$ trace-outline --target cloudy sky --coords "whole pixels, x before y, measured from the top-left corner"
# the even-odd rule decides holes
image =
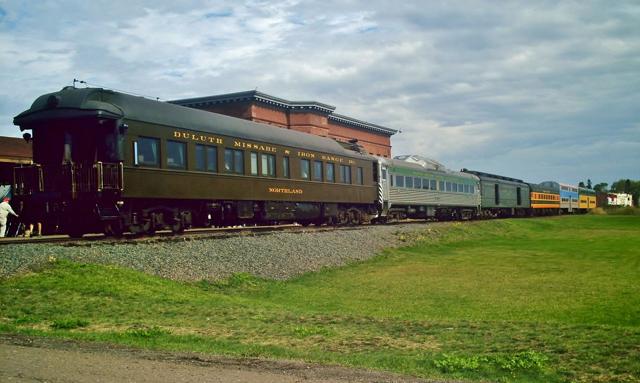
[[[519,2],[481,1],[269,1],[23,1],[0,0],[0,135],[20,136],[11,118],[28,107],[37,96],[70,85],[75,78],[114,89],[123,90],[168,100],[256,89],[284,99],[320,101],[338,107],[335,112],[403,131],[392,138],[393,155],[416,153],[437,159],[452,169],[469,168],[516,177],[535,182],[551,179],[574,183],[589,178],[595,183],[627,178],[640,179],[640,1],[523,1]]]

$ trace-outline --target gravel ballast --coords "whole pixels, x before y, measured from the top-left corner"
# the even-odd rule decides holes
[[[28,272],[55,259],[65,259],[77,262],[115,265],[129,268],[171,279],[184,281],[219,280],[236,273],[248,273],[262,278],[284,280],[324,268],[340,266],[368,259],[381,253],[382,249],[407,245],[410,240],[422,234],[435,235],[447,224],[422,223],[384,226],[370,226],[346,230],[291,232],[282,232],[256,236],[249,235],[226,238],[215,238],[187,237],[169,240],[153,239],[123,242],[81,242],[75,245],[64,244],[36,244],[4,245],[0,247],[0,278]]]

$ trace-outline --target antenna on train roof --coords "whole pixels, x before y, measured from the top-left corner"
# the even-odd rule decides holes
[[[73,87],[75,88],[76,83],[84,84],[88,84],[85,81],[76,79],[75,77],[73,80]]]
[[[83,80],[79,80],[74,78],[73,81],[73,86],[75,89],[75,84],[78,83],[83,84],[87,86],[92,86],[100,88],[107,89],[127,94],[150,99],[156,99],[154,100],[159,101],[164,100],[159,97],[146,95],[141,93],[137,93],[109,87],[97,84],[91,83],[88,82]]]

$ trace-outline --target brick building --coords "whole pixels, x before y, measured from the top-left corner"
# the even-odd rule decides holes
[[[391,157],[391,148],[390,137],[398,131],[392,129],[334,113],[335,107],[327,104],[313,101],[290,101],[256,91],[241,92],[188,99],[169,101],[176,104],[204,110],[303,132],[331,138],[344,142],[357,139],[359,144],[370,154],[387,157]]]
[[[13,167],[18,166],[21,164],[32,164],[32,144],[27,142],[22,138],[8,137],[0,136],[0,185],[9,185],[13,183]]]

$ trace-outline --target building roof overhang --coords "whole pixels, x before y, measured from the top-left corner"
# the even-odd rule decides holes
[[[331,105],[314,101],[292,101],[280,98],[263,93],[256,90],[248,91],[209,96],[203,97],[174,100],[168,102],[179,105],[196,108],[225,104],[243,102],[256,102],[293,112],[312,112],[326,114],[329,120],[334,122],[364,130],[372,131],[376,133],[391,136],[399,131],[334,113],[336,107]]]

